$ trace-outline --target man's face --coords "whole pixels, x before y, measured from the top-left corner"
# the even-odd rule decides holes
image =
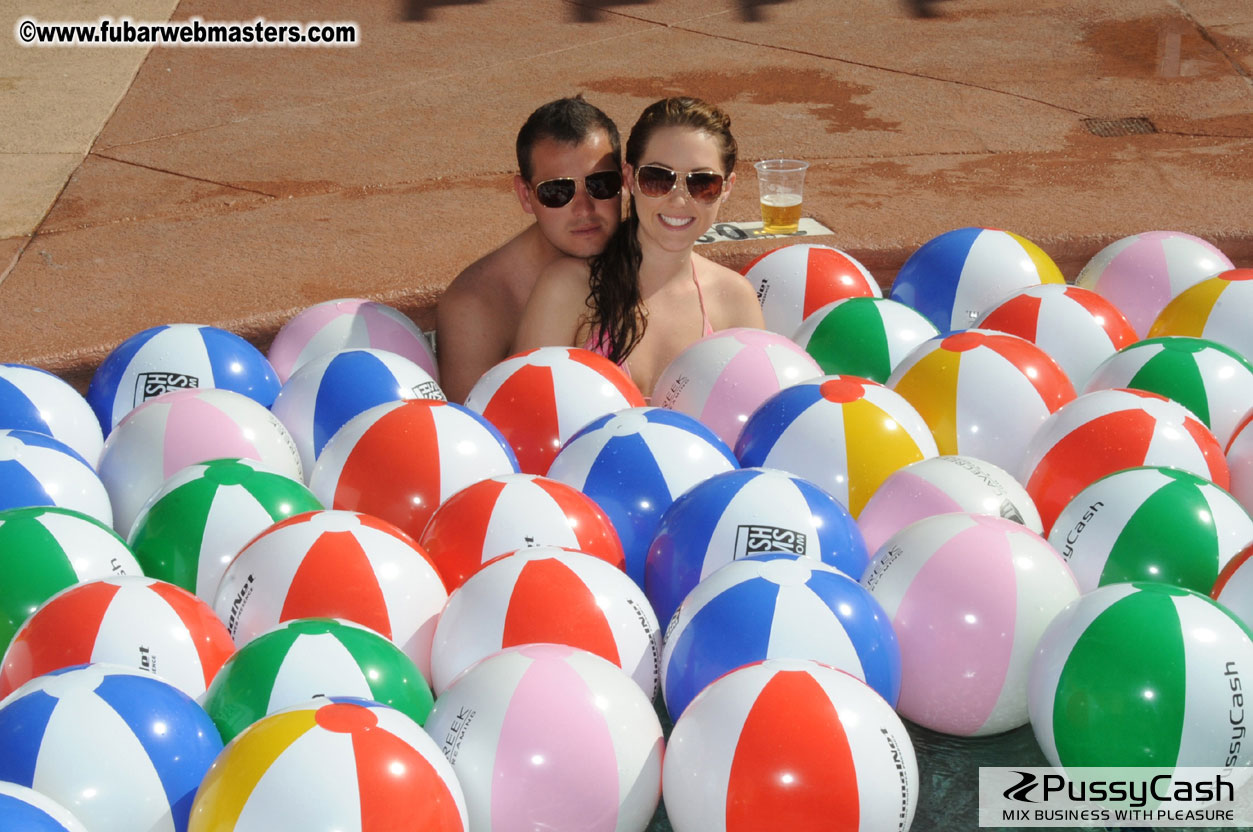
[[[524,209],[535,216],[542,233],[557,249],[569,256],[585,258],[601,253],[620,221],[621,213],[621,192],[608,199],[595,199],[589,195],[584,179],[587,175],[604,171],[618,171],[619,166],[613,155],[607,135],[601,130],[576,145],[561,143],[548,139],[539,140],[531,150],[532,176],[530,183],[515,177],[515,188]],[[541,182],[569,176],[575,180],[575,193],[570,202],[560,207],[546,207],[538,200],[534,187]]]

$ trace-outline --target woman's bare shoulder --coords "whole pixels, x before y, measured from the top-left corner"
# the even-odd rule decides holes
[[[698,276],[702,290],[712,302],[709,312],[715,329],[734,327],[760,327],[764,325],[761,316],[760,304],[749,280],[732,269],[697,255],[698,261]]]

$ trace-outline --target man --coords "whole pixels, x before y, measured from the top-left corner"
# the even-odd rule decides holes
[[[516,145],[519,173],[514,178],[514,191],[524,211],[536,218],[532,225],[461,272],[442,295],[437,308],[438,356],[441,386],[449,401],[462,402],[482,374],[509,355],[515,332],[535,280],[547,265],[564,256],[587,258],[600,253],[621,220],[621,153],[618,129],[604,113],[578,96],[547,103],[532,113],[518,134]]]

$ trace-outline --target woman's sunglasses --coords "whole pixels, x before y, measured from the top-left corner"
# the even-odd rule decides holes
[[[635,175],[637,186],[643,195],[652,198],[663,198],[672,192],[678,184],[679,172],[656,164],[647,164],[636,168]],[[723,189],[724,175],[709,171],[690,171],[683,176],[685,191],[694,201],[704,204],[712,204],[719,198]]]
[[[555,209],[563,207],[573,200],[577,187],[577,179],[569,177],[562,177],[542,181],[533,186],[538,200],[544,207]],[[589,196],[598,200],[607,200],[617,196],[621,192],[622,178],[619,170],[607,170],[590,174],[583,179],[585,188]]]

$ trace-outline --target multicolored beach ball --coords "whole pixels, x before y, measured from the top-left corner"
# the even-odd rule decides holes
[[[72,813],[59,803],[33,789],[6,782],[0,782],[0,828],[19,830],[23,832],[88,832]]]
[[[1210,592],[1210,596],[1224,606],[1249,629],[1253,631],[1253,543],[1249,543],[1242,551],[1229,561],[1223,569]]]
[[[1253,269],[1230,269],[1198,283],[1181,293],[1162,310],[1149,330],[1148,337],[1155,337],[1172,335],[1199,337],[1222,344],[1236,351],[1248,360],[1253,361],[1253,327],[1249,327],[1249,309],[1253,307]]]
[[[878,283],[864,266],[852,256],[836,248],[813,244],[793,244],[774,249],[759,256],[746,265],[742,271],[753,287],[761,305],[766,329],[784,336],[791,336],[810,314],[827,304],[841,299],[859,297],[883,297]]]
[[[1011,232],[986,228],[969,227],[943,233],[924,244],[906,260],[892,284],[889,297],[918,311],[931,321],[941,334],[970,328],[987,309],[1018,289],[1043,283],[1064,284],[1062,274],[1050,257],[1031,241]]]
[[[114,522],[114,510],[106,487],[94,468],[68,445],[46,434],[23,430],[0,430],[0,511],[27,507],[54,506],[79,511],[106,523]]]
[[[896,301],[876,297],[839,300],[822,307],[810,314],[791,338],[811,355],[826,374],[859,376],[884,384],[892,372],[914,348],[939,334],[935,326],[918,312]]]
[[[47,434],[69,446],[94,467],[98,460],[103,443],[103,435],[99,421],[83,396],[60,377],[37,367],[9,363],[0,365],[0,429],[28,430]]]
[[[1250,409],[1236,429],[1225,453],[1230,473],[1230,491],[1251,515],[1253,515],[1253,409]]]

